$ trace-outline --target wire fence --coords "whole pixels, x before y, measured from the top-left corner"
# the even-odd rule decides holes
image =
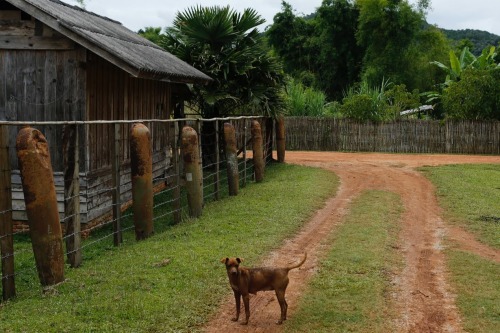
[[[239,186],[243,187],[254,179],[251,138],[251,122],[256,120],[261,124],[264,141],[264,161],[272,161],[273,134],[274,120],[261,117],[234,117],[211,119],[141,120],[131,121],[13,122],[0,122],[0,233],[3,299],[10,299],[15,293],[39,287],[35,262],[30,236],[23,189],[16,148],[17,131],[26,126],[34,127],[44,133],[48,142],[59,215],[63,234],[64,254],[71,266],[78,267],[80,263],[100,255],[110,248],[125,242],[135,241],[133,217],[130,148],[130,127],[135,123],[142,123],[149,128],[151,136],[153,185],[154,189],[153,220],[155,233],[160,233],[189,216],[181,146],[182,127],[189,126],[197,132],[201,164],[203,201],[208,203],[228,196],[228,177],[226,167],[226,155],[222,130],[225,122],[234,126],[238,151]]]

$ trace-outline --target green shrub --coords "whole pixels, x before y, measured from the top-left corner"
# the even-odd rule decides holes
[[[392,85],[389,81],[383,80],[380,86],[374,87],[370,87],[365,80],[357,86],[351,87],[344,94],[343,104],[340,108],[340,111],[344,117],[362,121],[384,121],[398,119],[401,111],[418,107],[420,104],[420,99],[418,91],[408,92],[404,84],[398,85]]]
[[[386,114],[386,119],[396,119],[400,117],[400,112],[405,110],[417,108],[420,104],[420,98],[418,90],[414,90],[413,92],[406,91],[406,85],[403,84],[399,85],[395,85],[385,93],[387,103]]]
[[[373,101],[372,97],[366,94],[358,94],[348,97],[344,98],[343,103],[340,109],[344,117],[360,121],[369,120],[373,121],[377,121],[381,120],[377,109],[377,105]]]
[[[443,91],[442,100],[444,110],[447,117],[453,119],[482,119],[486,120],[493,119],[500,120],[500,69],[484,70],[468,69],[463,71],[460,81],[453,82]]]
[[[310,116],[314,117],[323,116],[325,113],[326,95],[322,92],[309,87],[305,87],[301,82],[291,79],[287,85],[286,102],[289,116]]]

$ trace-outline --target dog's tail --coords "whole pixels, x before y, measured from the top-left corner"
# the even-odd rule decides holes
[[[298,263],[291,266],[289,266],[288,265],[287,270],[289,270],[300,267],[305,262],[307,258],[307,252],[304,252],[304,256],[302,260]]]

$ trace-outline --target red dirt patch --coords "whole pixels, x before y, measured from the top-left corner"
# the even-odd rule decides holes
[[[498,262],[500,253],[476,241],[472,235],[457,227],[450,228],[440,219],[441,211],[437,201],[433,185],[413,168],[426,165],[460,164],[467,163],[500,163],[500,156],[426,155],[407,155],[364,153],[287,152],[286,162],[319,167],[333,171],[340,177],[341,185],[336,196],[327,200],[325,207],[318,211],[295,237],[286,241],[280,249],[270,254],[263,264],[271,266],[296,261],[304,251],[308,251],[308,261],[299,269],[290,271],[290,284],[287,290],[288,316],[292,317],[301,294],[314,274],[320,260],[325,254],[329,247],[323,242],[349,211],[349,203],[365,190],[378,189],[394,192],[401,196],[404,206],[400,239],[405,260],[405,267],[401,275],[395,278],[396,290],[394,297],[400,315],[396,325],[399,332],[462,332],[460,318],[454,303],[454,296],[447,282],[447,273],[444,256],[441,250],[443,237],[450,237],[458,242],[462,248]],[[250,298],[251,317],[248,326],[242,326],[230,320],[234,314],[234,298],[229,295],[218,313],[204,328],[206,332],[232,332],[236,330],[243,332],[281,332],[287,325],[275,326],[275,322],[279,317],[279,306],[273,292],[261,292]]]

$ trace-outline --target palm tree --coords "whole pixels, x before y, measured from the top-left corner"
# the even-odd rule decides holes
[[[275,58],[270,55],[257,29],[264,21],[254,9],[246,9],[240,14],[227,7],[207,7],[195,6],[177,14],[172,27],[166,29],[166,35],[160,43],[166,50],[212,77],[214,81],[204,86],[193,86],[192,91],[194,96],[191,102],[203,118],[207,118],[232,115],[244,113],[248,114],[275,115],[281,112],[283,105],[281,91],[284,84],[284,76],[280,65]]]

